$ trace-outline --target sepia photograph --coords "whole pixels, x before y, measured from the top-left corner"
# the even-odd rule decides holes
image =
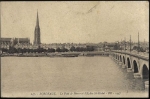
[[[112,97],[121,98],[130,98],[149,97],[149,1],[8,1],[0,1],[0,61],[1,66],[1,97],[18,97],[33,98],[38,97],[42,98],[44,97],[51,98],[55,97],[62,98],[83,98],[87,97],[94,98],[114,98]]]

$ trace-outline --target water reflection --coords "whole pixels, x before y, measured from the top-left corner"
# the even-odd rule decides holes
[[[149,79],[135,78],[134,77],[134,73],[132,72],[127,72],[127,68],[123,68],[120,66],[117,67],[123,72],[125,76],[124,76],[127,81],[129,86],[128,85],[128,89],[133,91],[134,92],[145,92],[149,91],[149,88],[145,88],[145,82],[148,81],[149,81]],[[149,82],[147,82],[148,84],[149,86]]]

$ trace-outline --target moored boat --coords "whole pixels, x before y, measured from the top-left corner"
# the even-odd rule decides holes
[[[78,57],[78,55],[66,54],[60,56],[64,57]]]

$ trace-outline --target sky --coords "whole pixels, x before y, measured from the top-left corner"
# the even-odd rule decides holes
[[[139,31],[140,41],[149,41],[149,1],[31,1],[13,1],[11,2],[1,2],[1,37],[20,38],[29,37],[32,44],[34,37],[34,33],[36,22],[37,9],[38,9],[40,29],[41,33],[41,43],[97,43],[106,41],[108,42],[112,42],[124,40],[129,41],[131,34],[132,41],[137,43],[138,39],[138,33]]]

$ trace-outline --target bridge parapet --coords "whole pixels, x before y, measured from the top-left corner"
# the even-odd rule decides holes
[[[131,52],[127,51],[113,50],[111,52],[119,53],[133,56],[144,60],[149,61],[149,53],[145,53],[141,52],[138,53],[133,51]]]

